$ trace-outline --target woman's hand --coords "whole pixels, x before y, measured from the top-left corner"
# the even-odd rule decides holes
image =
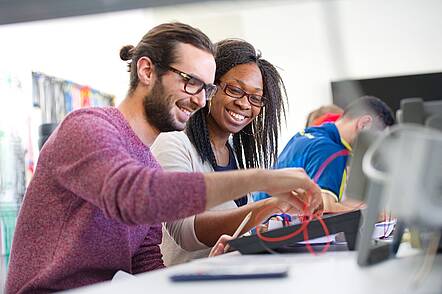
[[[228,235],[222,235],[218,240],[215,245],[211,250],[209,256],[210,257],[212,257],[220,255],[224,253],[228,241],[233,240],[233,237]]]

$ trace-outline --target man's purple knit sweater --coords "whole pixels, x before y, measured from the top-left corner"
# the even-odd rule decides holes
[[[16,227],[7,280],[7,293],[34,293],[60,290],[77,287],[111,279],[118,269],[135,274],[163,267],[159,244],[161,240],[161,222],[175,220],[201,212],[205,207],[205,187],[203,175],[199,173],[181,173],[163,172],[147,146],[140,141],[117,108],[90,108],[76,111],[68,115],[48,141],[41,152],[35,174],[27,190]]]

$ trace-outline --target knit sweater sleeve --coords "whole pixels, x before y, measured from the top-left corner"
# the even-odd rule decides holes
[[[151,224],[183,218],[203,211],[205,207],[205,185],[203,175],[199,173],[166,172],[159,168],[153,157],[147,158],[144,162],[131,153],[127,142],[130,136],[126,136],[103,114],[84,111],[68,116],[59,127],[55,145],[57,149],[52,159],[57,181],[62,188],[68,190],[98,207],[109,217],[127,224]]]
[[[201,161],[200,157],[196,151],[192,146],[187,136],[184,132],[170,132],[168,133],[160,134],[152,146],[152,151],[164,169],[169,171],[182,172],[189,172],[200,171],[193,163],[194,160]],[[164,226],[170,235],[179,246],[188,251],[207,249],[208,247],[199,240],[195,231],[195,216],[164,223]]]

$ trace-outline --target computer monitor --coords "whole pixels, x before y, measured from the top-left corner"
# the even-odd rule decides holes
[[[381,183],[370,180],[365,174],[362,167],[364,157],[368,149],[381,133],[377,131],[363,131],[357,137],[350,162],[349,171],[349,176],[345,192],[345,196],[354,199],[365,202],[367,208],[362,211],[360,230],[358,235],[356,244],[358,252],[358,264],[362,266],[368,265],[390,257],[389,248],[386,247],[374,249],[372,245],[372,237],[381,207],[382,199],[384,191],[384,187]]]
[[[332,95],[334,104],[344,108],[352,101],[358,97],[369,95],[370,96],[375,96],[381,99],[395,111],[401,108],[400,101],[406,98],[419,97],[424,101],[438,100],[442,99],[442,72],[430,73],[409,75],[382,77],[363,79],[351,79],[335,81],[331,82]]]
[[[389,176],[389,182],[375,181],[368,177],[363,170],[363,159],[372,143],[378,139],[379,133],[363,132],[358,136],[350,164],[349,177],[345,193],[346,196],[365,201],[367,207],[362,215],[363,221],[357,241],[358,255],[358,264],[362,266],[369,265],[386,259],[395,254],[397,251],[404,227],[411,222],[434,230],[434,226],[442,223],[438,223],[439,218],[417,213],[431,207],[436,216],[442,212],[442,196],[440,192],[440,184],[442,178],[437,178],[441,173],[440,169],[442,165],[442,156],[440,152],[434,153],[431,160],[428,154],[428,150],[438,149],[442,144],[442,133],[431,131],[434,137],[424,135],[429,129],[422,128],[412,133],[400,132],[390,135],[388,140],[383,140],[383,151],[378,153],[378,157],[373,157],[371,162],[377,169],[382,171]],[[411,123],[415,125],[424,125],[430,128],[442,130],[442,100],[425,102],[417,98],[401,100],[401,108],[398,112],[398,120],[400,124]],[[373,247],[372,236],[374,227],[382,208],[385,204],[386,200],[390,201],[394,199],[392,208],[397,208],[400,217],[392,246]],[[423,171],[431,168],[431,183],[426,183],[424,180],[430,178],[423,174],[418,177],[423,178],[422,182],[418,181],[403,183],[404,179],[401,174],[417,178],[412,165],[418,167]],[[424,182],[430,189],[426,195],[413,194],[406,198],[404,193],[397,193],[402,186],[419,189]],[[404,207],[406,199],[411,200],[407,205],[412,203],[413,209]],[[413,141],[417,141],[415,147],[410,145]],[[412,138],[405,141],[403,137]],[[422,159],[417,158],[420,153]],[[397,155],[403,157],[398,159]],[[423,160],[428,163],[419,162]]]
[[[397,112],[396,116],[399,123],[413,123],[423,125],[442,131],[442,100],[430,101],[425,101],[421,98],[412,98],[408,99],[403,99],[401,102],[401,108]],[[439,241],[438,252],[442,252],[442,237]],[[440,206],[442,206],[442,194],[440,197]],[[442,234],[442,228],[441,230],[441,236]]]

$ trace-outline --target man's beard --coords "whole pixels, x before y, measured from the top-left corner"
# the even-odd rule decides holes
[[[171,131],[182,130],[178,127],[171,114],[171,110],[173,106],[172,101],[172,95],[166,96],[164,88],[162,82],[157,80],[154,85],[150,94],[146,95],[143,100],[144,111],[147,121],[161,132],[169,132]]]

